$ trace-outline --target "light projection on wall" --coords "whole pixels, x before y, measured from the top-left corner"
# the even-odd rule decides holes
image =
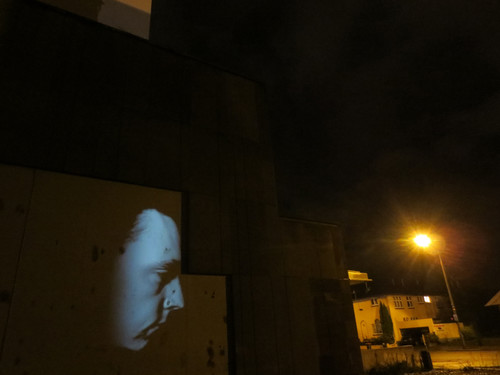
[[[59,8],[112,27],[135,35],[145,39],[149,39],[149,35],[151,8],[152,0],[39,0],[39,1]]]
[[[114,337],[116,344],[132,350],[142,349],[147,343],[152,334],[166,322],[169,312],[184,308],[184,302],[182,290],[179,279],[180,271],[180,256],[179,237],[176,224],[171,218],[153,209],[147,209],[138,215],[130,236],[124,248],[117,261],[115,287],[112,296],[115,302],[113,307],[114,323]]]
[[[156,374],[181,375],[228,375],[226,284],[225,276],[181,274],[182,194],[177,192],[15,167],[0,165],[0,289],[10,296],[8,303],[0,305],[0,330],[2,346],[0,350],[0,374],[19,374],[85,375],[92,374],[151,375]]]

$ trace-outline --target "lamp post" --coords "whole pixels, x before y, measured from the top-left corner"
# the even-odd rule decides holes
[[[465,341],[464,337],[460,328],[459,320],[457,312],[452,295],[445,270],[441,255],[439,249],[436,249],[441,267],[445,283],[450,301],[452,310],[453,318],[457,325],[457,327],[462,343],[463,348],[465,348]],[[414,242],[420,247],[425,248],[429,247],[432,241],[428,236],[424,234],[420,234],[414,238]]]

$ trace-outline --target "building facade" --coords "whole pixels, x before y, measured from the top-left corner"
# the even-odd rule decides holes
[[[361,343],[377,339],[383,335],[380,314],[380,307],[383,303],[387,308],[391,316],[393,325],[395,342],[404,344],[415,343],[422,343],[421,338],[422,334],[436,334],[439,339],[444,341],[460,338],[456,323],[440,322],[438,318],[440,314],[441,307],[446,299],[440,296],[405,295],[399,294],[390,295],[390,294],[360,299],[353,302],[355,316],[358,334],[358,337]]]

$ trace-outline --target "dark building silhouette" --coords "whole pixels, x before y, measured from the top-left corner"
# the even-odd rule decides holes
[[[183,273],[227,276],[230,284],[228,302],[229,374],[353,374],[362,372],[362,368],[339,226],[282,218],[277,205],[273,156],[267,113],[265,87],[255,81],[173,53],[148,41],[34,1],[3,1],[0,10],[0,92],[1,96],[0,157],[1,163],[185,192],[183,239]],[[9,307],[16,283],[17,252],[0,256],[1,273],[0,330],[3,342],[9,323]],[[168,28],[155,26],[155,33],[168,33]],[[155,17],[153,5],[152,21],[159,22],[160,13]]]

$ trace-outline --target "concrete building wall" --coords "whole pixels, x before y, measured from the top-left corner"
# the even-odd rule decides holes
[[[460,338],[460,334],[456,323],[438,323],[434,324],[434,333],[438,336],[439,340],[443,342],[447,342],[449,340],[455,340]],[[463,323],[460,323],[461,329],[463,328]]]
[[[280,219],[276,201],[274,164],[267,120],[264,88],[252,81],[170,53],[143,40],[32,1],[2,1],[0,11],[0,91],[1,99],[0,162],[184,192],[186,197],[183,251],[184,272],[189,273],[229,276],[231,285],[230,306],[230,340],[232,347],[230,370],[238,374],[352,374],[362,371],[339,227]],[[1,332],[8,323],[8,304],[15,280],[17,228],[12,237],[12,249],[2,264]]]
[[[373,349],[362,349],[363,368],[367,372],[374,368],[395,365],[404,363],[411,368],[423,368],[421,361],[420,351],[411,346],[403,346],[405,347],[400,347]]]

